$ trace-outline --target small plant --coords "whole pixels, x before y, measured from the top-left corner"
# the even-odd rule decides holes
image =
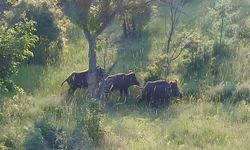
[[[145,72],[141,73],[143,74],[142,77],[142,78],[145,84],[148,81],[153,81],[157,80],[162,79],[162,77],[164,73],[164,64],[165,56],[163,56],[161,57],[152,64],[147,67]]]
[[[101,123],[100,108],[100,103],[96,102],[90,102],[87,109],[87,113],[83,120],[84,120],[85,125],[84,128],[87,132],[89,136],[93,141],[94,144],[98,146],[101,142],[102,139],[104,135],[103,131],[101,127]]]
[[[62,128],[59,128],[53,125],[46,119],[41,119],[35,123],[34,130],[35,131],[31,131],[26,137],[25,144],[25,148],[28,149],[34,149],[38,148],[45,149],[43,148],[56,149],[64,149],[66,146],[66,137],[64,132]]]
[[[213,87],[211,89],[208,93],[209,96],[211,100],[216,101],[230,101],[230,100],[232,97],[236,88],[234,84],[227,82],[225,83],[220,83],[220,84]]]
[[[241,84],[243,85],[238,85],[234,94],[234,100],[235,102],[239,102],[243,100],[248,101],[246,102],[250,102],[250,86],[246,84]]]

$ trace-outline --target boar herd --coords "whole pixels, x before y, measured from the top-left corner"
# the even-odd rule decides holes
[[[124,96],[122,95],[124,94],[126,98],[128,95],[128,88],[131,86],[136,86],[140,88],[140,93],[137,97],[138,103],[143,103],[149,105],[153,103],[157,103],[157,104],[166,102],[168,105],[170,101],[170,97],[180,97],[181,99],[182,95],[180,91],[177,84],[177,80],[169,82],[162,80],[150,81],[146,82],[144,86],[142,87],[141,87],[139,82],[136,77],[135,73],[131,72],[127,74],[123,73],[120,73],[112,75],[107,75],[105,71],[102,67],[97,66],[96,69],[97,80],[100,85],[101,82],[106,84],[104,90],[106,99],[110,93],[115,90],[119,91],[120,93],[120,97]],[[84,70],[86,71],[78,72],[73,72],[62,82],[61,87],[66,81],[69,85],[68,94],[73,94],[77,88],[88,88],[87,77],[88,79],[88,70]]]

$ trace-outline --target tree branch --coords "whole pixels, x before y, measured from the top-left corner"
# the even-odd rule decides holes
[[[99,28],[95,33],[95,35],[96,37],[101,34],[106,27],[111,23],[115,16],[123,10],[123,4],[121,3],[119,3],[115,10],[111,13],[107,19],[108,20],[104,20]]]
[[[185,48],[184,48],[182,48],[178,54],[174,57],[174,53],[171,57],[171,61],[175,60],[176,59],[180,56],[184,49],[185,51]]]
[[[103,32],[103,31],[111,22],[117,14],[122,12],[123,11],[127,9],[130,9],[135,6],[133,6],[127,5],[129,6],[124,6],[123,3],[119,3],[115,9],[109,16],[110,17],[106,18],[108,19],[103,21],[101,26],[99,28],[95,33],[95,35],[96,37]],[[150,3],[156,1],[154,0],[150,0],[144,3],[147,5],[150,5]]]
[[[174,60],[178,58],[185,48],[185,45],[175,57],[174,56],[175,53],[172,54],[171,59],[172,60]],[[192,35],[193,32],[194,34],[194,31],[191,32],[187,35],[181,38],[182,40],[184,38],[185,39]],[[182,41],[181,39],[180,41]],[[175,50],[175,52],[176,52],[176,51]]]
[[[87,38],[88,43],[89,43],[93,40],[90,32],[88,28],[86,27],[83,28],[83,33],[84,33],[86,40]]]
[[[172,7],[178,11],[179,12],[183,14],[188,15],[188,14],[180,9],[170,5],[171,2],[163,1],[160,0],[160,3],[168,6],[168,7]]]

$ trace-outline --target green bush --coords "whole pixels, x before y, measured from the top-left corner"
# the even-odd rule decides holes
[[[208,94],[211,99],[211,100],[215,101],[228,102],[235,103],[239,102],[243,100],[249,102],[250,102],[250,89],[249,85],[245,84],[241,84],[237,86],[236,85],[232,83],[226,82],[227,83],[222,83],[213,87],[212,88],[208,93],[210,94]]]
[[[249,84],[241,84],[243,85],[238,85],[234,94],[234,101],[238,102],[244,100],[248,102],[250,102],[250,88]]]
[[[238,38],[242,39],[243,40],[249,40],[250,38],[250,18],[247,19],[243,21],[242,20],[239,26],[238,34]]]
[[[31,131],[26,137],[25,144],[25,148],[28,149],[34,149],[39,148],[43,149],[46,147],[50,149],[65,149],[66,147],[66,136],[62,128],[59,128],[48,122],[50,121],[46,119],[42,119],[38,121],[35,124],[34,129],[35,127],[34,131]]]
[[[8,139],[5,139],[4,145],[9,149],[16,149],[16,144],[14,140],[10,138],[6,138]]]
[[[29,63],[42,64],[42,65],[53,64],[59,59],[59,55],[62,49],[62,43],[59,34],[60,31],[56,23],[56,19],[57,19],[49,7],[50,7],[47,3],[43,2],[37,2],[37,5],[35,2],[31,3],[26,1],[21,1],[21,2],[14,6],[10,11],[11,12],[6,13],[5,19],[10,25],[14,23],[19,21],[22,15],[25,14],[27,18],[34,20],[36,23],[36,31],[33,32],[33,34],[37,35],[39,38],[38,44],[32,49],[33,55],[34,56],[27,61],[25,62]]]
[[[59,29],[56,24],[55,22],[55,18],[53,14],[49,9],[49,6],[45,3],[43,3],[38,6],[27,5],[28,10],[26,11],[27,17],[37,22],[35,35],[39,36],[39,44],[33,49],[34,57],[30,59],[31,62],[41,64],[45,64],[49,63],[54,64],[59,59],[59,55],[61,51],[62,47],[60,38],[59,37]]]
[[[46,145],[45,141],[43,137],[40,129],[36,128],[35,127],[34,131],[30,131],[27,135],[25,141],[24,146],[26,150],[34,150],[32,149],[41,150],[48,149],[48,147]]]
[[[0,143],[0,150],[8,150],[8,149],[4,144]]]
[[[236,89],[235,85],[231,83],[227,82],[225,83],[220,83],[220,84],[213,87],[212,86],[209,92],[208,90],[208,94],[211,99],[211,100],[216,101],[230,101],[232,97],[233,96]]]
[[[217,61],[230,58],[234,56],[235,56],[235,52],[225,43],[224,42],[220,43],[216,40],[213,45],[213,49],[212,56],[216,58],[217,60]]]
[[[35,31],[35,22],[24,17],[23,16],[21,21],[11,26],[10,26],[5,22],[0,20],[0,74],[0,95],[4,95],[2,94],[14,91],[17,88],[10,78],[13,74],[17,73],[18,69],[18,65],[19,66],[27,59],[33,55],[31,51],[31,50],[35,45],[38,39],[34,34],[31,33]]]
[[[164,75],[164,61],[165,56],[164,56],[162,57],[161,57],[157,60],[152,63],[152,64],[147,67],[145,71],[140,74],[142,74],[142,78],[145,84],[148,81],[153,81],[162,79]]]
[[[94,144],[98,146],[101,142],[103,138],[104,134],[104,133],[101,127],[101,123],[100,108],[100,103],[96,102],[90,102],[88,107],[86,116],[83,118],[85,125],[85,127],[84,127],[87,132],[89,136],[92,140]]]

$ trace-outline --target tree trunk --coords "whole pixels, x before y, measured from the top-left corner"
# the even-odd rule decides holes
[[[138,31],[136,28],[136,26],[135,21],[133,16],[131,20],[132,22],[132,28],[133,32],[132,30],[132,35],[135,39],[136,36],[136,34]]]
[[[93,98],[97,98],[97,87],[98,89],[96,74],[96,60],[95,43],[95,39],[91,39],[93,40],[88,41],[89,47],[89,63],[88,80],[88,87],[89,95]]]
[[[224,24],[224,18],[222,15],[221,22],[220,37],[219,41],[220,39],[220,49],[222,46],[222,40],[223,36]]]
[[[129,37],[128,36],[127,33],[127,29],[126,20],[124,18],[123,23],[123,33],[125,38]]]
[[[169,55],[166,57],[166,62],[165,66],[166,76],[168,77],[171,73],[171,59]]]

